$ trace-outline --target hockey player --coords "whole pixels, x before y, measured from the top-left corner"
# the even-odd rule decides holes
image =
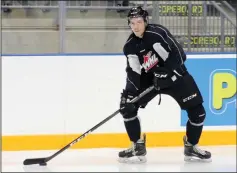
[[[148,12],[140,7],[136,7],[131,9],[128,14],[128,24],[131,28],[132,32],[124,46],[123,50],[127,60],[127,66],[126,70],[127,74],[126,85],[121,95],[120,108],[120,112],[123,116],[126,130],[132,144],[132,147],[126,150],[119,152],[119,160],[122,162],[146,162],[146,145],[145,137],[141,140],[141,129],[139,120],[137,116],[139,108],[145,108],[148,102],[150,101],[159,94],[165,94],[169,95],[175,99],[179,105],[181,109],[186,111],[189,119],[186,125],[186,134],[183,139],[185,160],[195,159],[209,161],[211,160],[211,153],[200,149],[197,145],[201,135],[206,114],[203,105],[203,99],[198,87],[192,77],[187,70],[184,63],[186,59],[185,53],[181,46],[174,38],[170,32],[164,26],[155,24],[148,24]],[[153,90],[137,103],[133,104],[128,102],[140,93],[152,85],[156,88]]]

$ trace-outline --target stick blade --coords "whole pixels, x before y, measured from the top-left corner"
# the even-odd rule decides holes
[[[34,158],[30,159],[25,159],[23,163],[25,165],[39,164],[45,164],[47,162],[46,158]]]

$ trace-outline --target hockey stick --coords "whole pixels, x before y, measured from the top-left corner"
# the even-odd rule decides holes
[[[45,165],[43,166],[47,165],[48,160],[49,161],[73,145],[85,137],[99,127],[112,118],[120,112],[120,108],[119,110],[116,111],[108,117],[102,121],[86,132],[77,138],[61,149],[52,155],[48,157],[42,158],[35,158],[25,159],[23,163],[25,165],[30,165],[34,164]],[[153,90],[154,86],[151,86],[144,91],[138,96],[134,98],[134,99],[130,101],[130,103],[134,103],[141,99],[144,96],[152,90]],[[123,108],[125,107],[121,108],[121,109],[125,109]]]

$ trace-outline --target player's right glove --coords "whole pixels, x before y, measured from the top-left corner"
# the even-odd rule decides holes
[[[163,67],[157,67],[155,70],[154,75],[153,82],[155,89],[159,90],[162,89],[170,87],[173,83],[172,79],[171,78],[171,74],[169,70]]]
[[[120,107],[120,113],[123,115],[133,113],[138,109],[138,106],[134,103],[128,103],[138,95],[127,92],[129,91],[123,90],[123,91],[121,94]]]

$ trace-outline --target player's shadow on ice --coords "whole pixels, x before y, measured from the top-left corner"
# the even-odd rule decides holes
[[[51,171],[49,167],[47,166],[33,165],[29,165],[27,166],[23,166],[24,173],[25,172],[54,172],[52,171]]]
[[[146,169],[147,165],[146,163],[138,164],[133,164],[119,163],[118,166],[118,172],[147,172],[147,167]]]

